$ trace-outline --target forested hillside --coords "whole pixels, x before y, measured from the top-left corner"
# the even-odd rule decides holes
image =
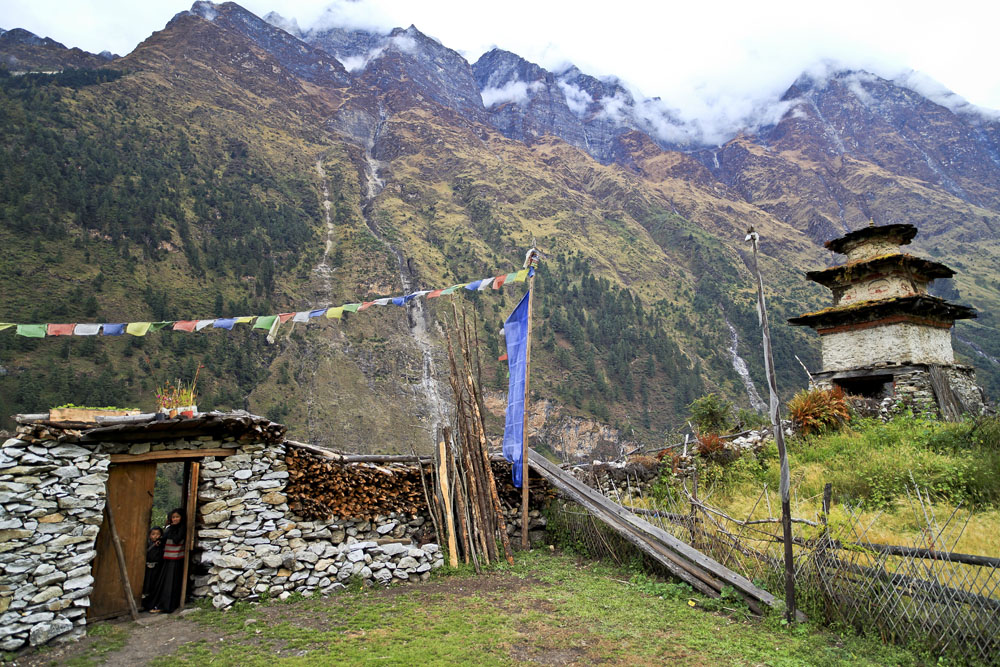
[[[752,143],[726,146],[717,169],[705,156],[665,150],[639,131],[622,132],[613,140],[618,161],[606,164],[551,133],[524,142],[489,125],[486,113],[469,109],[471,69],[457,78],[428,65],[461,58],[412,28],[391,39],[411,38],[416,48],[386,46],[364,71],[350,75],[322,51],[228,3],[215,20],[184,12],[130,53],[100,69],[67,70],[57,75],[0,76],[0,285],[0,321],[17,323],[167,321],[293,312],[441,287],[516,270],[533,240],[544,256],[536,281],[533,395],[554,402],[549,425],[580,418],[613,427],[618,438],[652,443],[681,426],[688,402],[711,390],[749,407],[748,390],[733,366],[733,341],[758,388],[765,388],[754,296],[743,239],[749,224],[760,230],[780,388],[788,397],[807,380],[794,355],[818,369],[818,341],[812,333],[783,325],[784,319],[826,305],[829,294],[802,275],[835,259],[817,243],[816,226],[797,215],[814,191],[788,189],[768,171],[777,163],[791,174],[821,168],[787,145],[779,156]],[[524,289],[516,284],[398,307],[372,308],[337,319],[281,326],[274,344],[246,326],[188,333],[163,330],[143,336],[31,339],[0,331],[0,415],[39,410],[65,403],[153,406],[155,386],[168,379],[191,380],[198,366],[200,409],[246,409],[288,423],[291,437],[359,451],[401,451],[429,446],[448,400],[444,331],[455,305],[477,312],[485,383],[500,391],[506,382],[499,329]],[[964,342],[957,345],[991,388],[997,387],[996,345],[997,243],[988,231],[1000,218],[988,202],[973,205],[910,177],[895,176],[892,187],[869,189],[867,211],[922,220],[948,210],[963,218],[928,228],[918,248],[956,267],[960,299],[981,309],[980,321],[960,330]],[[843,158],[850,178],[875,177],[871,168]]]

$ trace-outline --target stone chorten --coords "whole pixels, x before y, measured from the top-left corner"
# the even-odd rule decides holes
[[[910,223],[861,228],[824,244],[830,251],[846,255],[848,263],[805,274],[808,278],[832,290],[834,306],[787,320],[790,324],[812,326],[821,337],[823,370],[813,377],[813,385],[828,388],[839,386],[849,393],[879,399],[894,395],[929,409],[935,404],[944,417],[953,418],[961,412],[981,413],[985,402],[971,367],[955,364],[950,333],[956,319],[976,318],[976,310],[927,294],[927,288],[934,279],[952,277],[955,272],[943,264],[899,252],[918,232]]]

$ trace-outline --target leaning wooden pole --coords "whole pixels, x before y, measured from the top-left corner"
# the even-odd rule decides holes
[[[528,304],[525,359],[525,372],[522,437],[522,500],[521,523],[521,548],[527,550],[529,546],[528,530],[529,522],[529,475],[528,452],[528,434],[527,430],[529,401],[529,388],[531,364],[531,340],[532,306],[534,294],[534,274],[532,268],[537,252],[531,249],[524,265],[529,270],[530,276],[528,280]]]
[[[758,263],[758,249],[759,235],[751,225],[745,240],[750,242],[752,247],[753,269],[756,281],[759,319],[762,330],[766,373],[769,391],[769,414],[772,423],[780,461],[780,492],[782,512],[781,522],[783,531],[785,600],[786,604],[786,619],[790,624],[795,617],[795,593],[790,502],[790,471],[779,411],[779,402],[775,377],[770,334],[761,274]]]
[[[113,515],[109,502],[106,502],[104,510],[108,521],[108,525],[116,557],[121,581],[129,607],[130,615],[134,621],[138,621],[139,619],[137,606],[135,602],[133,591],[129,580],[124,552],[120,541]]]

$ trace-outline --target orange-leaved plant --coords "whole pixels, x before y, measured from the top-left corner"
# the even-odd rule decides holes
[[[849,401],[841,388],[835,387],[829,390],[819,389],[800,390],[788,403],[788,413],[803,434],[817,433],[825,430],[838,428],[845,422],[850,419],[851,414]]]

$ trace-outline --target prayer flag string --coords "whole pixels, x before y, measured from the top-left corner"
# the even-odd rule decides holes
[[[471,292],[500,289],[506,284],[524,281],[535,272],[532,268],[458,284],[436,290],[422,290],[396,297],[383,297],[368,301],[280,314],[193,320],[150,321],[119,323],[62,323],[28,324],[0,322],[0,332],[10,329],[17,335],[35,338],[59,336],[120,336],[126,334],[141,336],[167,328],[173,331],[184,332],[202,331],[207,328],[231,331],[239,324],[250,324],[252,330],[265,330],[272,339],[279,325],[289,321],[306,324],[317,318],[330,319],[342,319],[344,313],[356,313],[372,306],[384,306],[388,305],[405,306],[415,299],[422,297],[428,299],[454,294],[463,288]]]

